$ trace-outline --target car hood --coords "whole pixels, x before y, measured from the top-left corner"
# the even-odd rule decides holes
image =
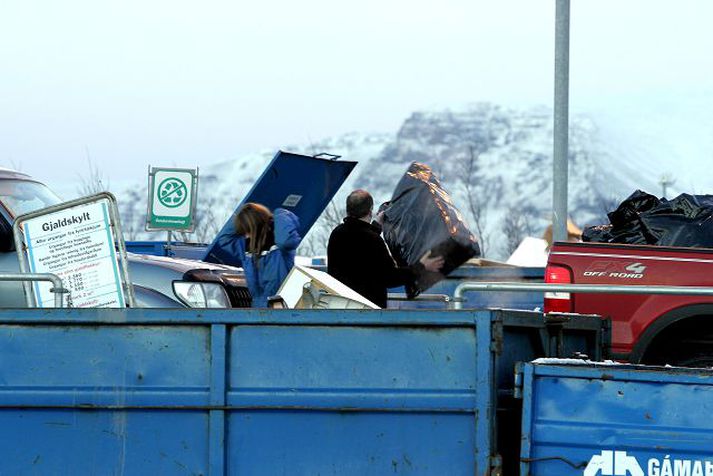
[[[242,269],[231,266],[195,260],[172,257],[165,257],[149,255],[145,255],[132,253],[126,253],[129,263],[134,263],[157,267],[183,274],[187,272],[199,269],[204,269],[216,272],[243,275]]]

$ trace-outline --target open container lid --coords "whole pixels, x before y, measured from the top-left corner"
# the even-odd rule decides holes
[[[304,238],[358,162],[337,160],[340,156],[325,154],[310,156],[278,151],[261,176],[240,203],[208,248],[203,261],[222,263],[233,261],[227,251],[216,244],[222,236],[234,233],[233,217],[244,203],[255,202],[266,206],[271,210],[282,207],[296,214],[300,221],[299,233]]]

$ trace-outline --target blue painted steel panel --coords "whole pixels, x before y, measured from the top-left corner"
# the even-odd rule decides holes
[[[357,327],[349,327],[242,326],[233,328],[230,335],[232,353],[231,357],[236,364],[229,372],[229,386],[244,388],[302,388],[335,390],[340,389],[368,388],[389,389],[460,391],[475,395],[476,363],[473,353],[476,343],[475,333],[461,328],[440,328],[437,333],[431,328],[413,328],[406,331],[397,327]],[[320,372],[314,372],[314,362],[320,362]]]
[[[475,327],[418,328],[378,327],[326,327],[242,326],[233,328],[230,339],[234,365],[229,372],[228,406],[257,410],[230,413],[228,427],[229,466],[239,472],[242,468],[251,474],[280,475],[289,466],[289,474],[419,474],[481,474],[489,465],[492,431],[486,421],[492,421],[492,357],[490,353],[490,333],[480,331],[489,329],[489,320],[484,319]]]
[[[209,378],[210,356],[205,352],[209,345],[209,328],[202,326],[137,326],[133,325],[113,326],[87,326],[49,325],[51,313],[45,311],[42,325],[25,326],[5,323],[0,326],[0,406],[50,406],[69,405],[74,406],[119,405],[138,406],[163,405],[168,393],[174,405],[206,405],[209,401]],[[2,311],[0,316],[17,315],[17,311]],[[176,367],[177,362],[181,362],[180,371]]]
[[[410,413],[331,412],[317,413],[305,411],[247,411],[232,414],[229,420],[230,450],[228,454],[228,466],[237,474],[273,476],[282,474],[293,475],[429,475],[470,476],[488,474],[483,468],[484,458],[474,451],[473,444],[476,440],[473,414],[425,413]]]
[[[237,212],[242,204],[248,202],[258,202],[273,210],[279,207],[288,209],[297,215],[300,220],[299,234],[304,237],[326,207],[356,165],[356,162],[318,158],[279,151],[250,191],[235,210]],[[234,233],[234,227],[231,215],[207,250],[203,260],[211,262],[221,263],[233,261],[222,248],[217,245],[217,240],[224,235]]]
[[[394,474],[486,474],[494,448],[494,391],[493,316],[488,313],[317,312],[217,311],[116,309],[112,310],[0,310],[0,434],[12,445],[0,445],[0,474],[33,473],[54,474],[313,474],[337,468],[339,474]]]
[[[179,411],[161,410],[119,410],[29,409],[0,407],[0,474],[7,475],[183,475],[208,474],[208,458],[207,437],[208,421],[204,412],[184,410]]]
[[[521,474],[554,476],[578,474],[588,476],[603,475],[662,476],[666,475],[709,476],[713,471],[713,371],[702,370],[606,365],[558,365],[526,364],[524,374],[524,388]]]

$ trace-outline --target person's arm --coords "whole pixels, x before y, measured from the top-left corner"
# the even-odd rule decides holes
[[[284,251],[291,251],[296,249],[299,245],[301,241],[301,237],[298,232],[299,220],[297,216],[288,210],[277,208],[274,213],[274,223],[275,245],[280,249]]]
[[[374,257],[375,268],[374,273],[382,278],[387,288],[395,287],[411,283],[416,279],[416,271],[410,267],[401,267],[397,266],[389,252],[386,243],[379,237],[375,237],[373,240],[369,240],[369,251]]]
[[[445,264],[445,260],[443,256],[432,256],[430,251],[422,256],[418,263],[426,270],[432,272],[440,272],[444,264]]]
[[[397,267],[390,255],[386,249],[390,263],[394,268],[385,274],[386,278],[386,284],[389,288],[413,283],[419,274],[424,271],[435,272],[440,272],[444,264],[444,258],[441,256],[431,256],[430,251],[423,256],[418,262],[411,266],[407,267]]]
[[[239,267],[243,266],[242,258],[245,250],[245,240],[244,236],[233,233],[231,234],[221,236],[217,241],[216,245],[221,251],[221,256],[224,257],[223,264]]]

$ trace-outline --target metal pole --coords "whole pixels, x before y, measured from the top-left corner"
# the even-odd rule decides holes
[[[393,301],[419,301],[438,302],[442,302],[446,304],[450,303],[451,299],[449,295],[443,294],[421,294],[416,297],[411,299],[407,297],[406,293],[388,293],[388,300]]]
[[[165,256],[169,256],[168,257],[172,256],[171,251],[172,231],[168,229],[167,234],[167,242],[165,248]]]
[[[687,295],[696,296],[713,296],[713,287],[675,286],[653,285],[623,285],[569,284],[532,283],[510,282],[464,282],[455,288],[453,301],[455,302],[454,309],[463,309],[463,297],[465,292],[472,291],[519,292],[549,292],[580,293],[627,294]]]
[[[57,275],[50,273],[2,273],[0,276],[0,281],[7,282],[19,281],[22,282],[28,282],[43,281],[52,283],[53,287],[49,290],[54,294],[54,299],[55,307],[59,308],[63,307],[63,293],[69,293],[69,290],[65,289],[63,286],[62,280]],[[26,295],[26,300],[28,307],[34,307],[35,305],[30,295]]]
[[[553,178],[553,241],[567,241],[568,195],[568,128],[569,78],[569,42],[570,20],[570,0],[556,0],[555,43],[555,77],[554,100],[554,121]]]
[[[662,198],[666,198],[667,194],[667,190],[669,185],[674,185],[676,181],[669,175],[667,174],[663,174],[665,175],[662,175],[659,183],[662,187]]]

